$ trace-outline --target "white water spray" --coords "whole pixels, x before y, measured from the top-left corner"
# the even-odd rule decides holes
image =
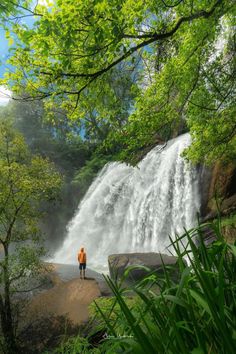
[[[109,254],[131,252],[158,252],[167,253],[167,248],[170,244],[169,235],[181,234],[184,228],[192,228],[196,221],[196,215],[200,208],[199,181],[197,169],[185,162],[181,156],[182,151],[190,144],[190,137],[188,133],[168,142],[167,146],[158,146],[148,153],[144,159],[135,168],[122,163],[115,162],[106,164],[98,176],[94,181],[80,204],[74,217],[68,226],[68,234],[61,249],[55,255],[54,261],[60,263],[77,263],[77,252],[81,246],[85,246],[88,257],[88,267],[100,270],[107,270],[107,258]]]

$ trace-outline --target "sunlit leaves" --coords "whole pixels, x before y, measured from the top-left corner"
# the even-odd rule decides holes
[[[233,56],[228,61],[229,53],[235,52],[232,30],[235,25],[235,8],[234,1],[217,0],[205,1],[182,1],[174,2],[150,0],[144,2],[140,0],[102,0],[64,1],[56,0],[50,8],[43,6],[39,8],[43,15],[35,23],[33,29],[28,29],[23,26],[16,25],[14,29],[16,36],[16,48],[10,63],[14,66],[14,70],[6,74],[4,82],[12,85],[17,96],[23,91],[26,99],[45,99],[48,107],[55,107],[66,111],[71,120],[86,127],[89,137],[92,130],[96,130],[97,138],[103,140],[109,131],[110,136],[105,145],[105,151],[120,145],[122,158],[126,155],[128,159],[131,153],[142,147],[148,146],[156,135],[165,140],[190,128],[194,140],[195,148],[199,145],[198,153],[188,152],[188,157],[195,160],[219,158],[227,152],[221,143],[221,139],[231,140],[230,132],[235,126],[231,119],[233,115],[230,107],[235,89],[234,85],[235,67]],[[121,120],[118,105],[119,99],[114,89],[113,79],[114,71],[119,74],[124,83],[129,75],[129,86],[130,107],[126,106],[126,118]],[[220,144],[216,145],[210,122],[215,119],[221,135]],[[218,56],[217,42],[224,37],[222,54]],[[230,123],[222,124],[225,108],[230,119]],[[200,138],[202,130],[211,144]],[[133,105],[133,91],[136,96],[136,104]],[[231,40],[231,50],[225,50]],[[208,151],[214,151],[208,156],[207,145],[211,146]],[[127,124],[127,112],[131,114]],[[137,81],[141,92],[137,88]],[[226,31],[232,34],[225,35]]]
[[[31,239],[37,230],[37,224],[39,213],[40,200],[48,200],[55,199],[61,184],[61,180],[60,176],[55,170],[53,166],[46,160],[38,156],[31,157],[22,136],[12,130],[12,129],[7,123],[1,123],[0,130],[0,135],[1,139],[0,146],[0,215],[0,241],[7,244],[22,240]]]

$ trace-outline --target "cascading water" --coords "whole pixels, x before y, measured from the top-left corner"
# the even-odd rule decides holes
[[[190,137],[188,133],[168,142],[167,146],[158,146],[148,153],[144,159],[135,168],[122,163],[115,162],[106,164],[91,186],[80,204],[76,214],[68,226],[68,234],[61,249],[55,254],[54,261],[60,263],[77,263],[77,250],[82,246],[86,248],[89,267],[99,271],[107,269],[107,258],[109,254],[129,252],[148,252],[152,251],[168,253],[167,248],[170,244],[169,235],[180,234],[184,229],[193,227],[200,207],[199,182],[197,169],[185,162],[181,156],[182,151],[190,144]]]

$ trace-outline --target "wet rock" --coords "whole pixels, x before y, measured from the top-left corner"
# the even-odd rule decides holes
[[[201,196],[201,211],[202,221],[210,220],[216,217],[219,212],[224,216],[230,214],[236,210],[236,169],[234,164],[232,162],[231,164],[218,161],[212,168],[208,168],[204,166],[200,166],[200,174]]]
[[[173,267],[172,276],[174,278],[178,277],[177,257],[151,252],[153,253],[136,253],[114,254],[108,257],[109,270],[111,278],[121,278],[124,273],[128,267],[133,266],[144,266],[148,268],[158,274],[163,274],[163,263],[167,266]],[[142,268],[133,268],[129,273],[127,280],[130,281],[135,281],[141,279],[150,272]]]

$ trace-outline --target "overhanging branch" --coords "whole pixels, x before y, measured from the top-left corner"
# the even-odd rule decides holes
[[[212,7],[209,11],[203,10],[191,15],[182,17],[177,21],[175,25],[170,31],[163,33],[150,33],[142,35],[132,35],[124,34],[122,38],[139,39],[147,39],[131,48],[124,54],[110,64],[106,67],[93,73],[70,73],[64,72],[60,73],[60,76],[64,76],[78,78],[91,78],[95,77],[96,78],[108,71],[119,63],[131,56],[135,52],[144,47],[152,43],[160,40],[164,40],[172,36],[176,33],[183,23],[191,21],[196,19],[203,18],[209,18],[213,14],[215,10],[224,0],[218,0]],[[48,75],[53,75],[51,72],[40,71],[41,74]]]
[[[123,34],[122,39],[133,39],[144,40],[139,43],[128,49],[125,53],[103,68],[94,72],[79,72],[75,73],[71,72],[66,72],[54,73],[49,71],[41,70],[39,75],[46,75],[51,76],[52,80],[56,80],[62,77],[65,78],[82,78],[87,79],[80,89],[70,92],[66,91],[54,93],[57,96],[61,94],[77,95],[77,99],[76,106],[77,107],[80,94],[94,81],[123,61],[132,56],[136,52],[145,47],[155,42],[165,40],[173,36],[179,29],[183,24],[201,18],[206,19],[213,15],[216,10],[225,0],[217,0],[212,7],[208,11],[204,10],[199,11],[188,16],[184,16],[178,19],[172,29],[164,33],[151,32],[139,35],[135,35]],[[27,98],[26,100],[44,99],[52,95],[52,93],[44,93],[40,92],[38,96],[33,97],[33,96]]]

